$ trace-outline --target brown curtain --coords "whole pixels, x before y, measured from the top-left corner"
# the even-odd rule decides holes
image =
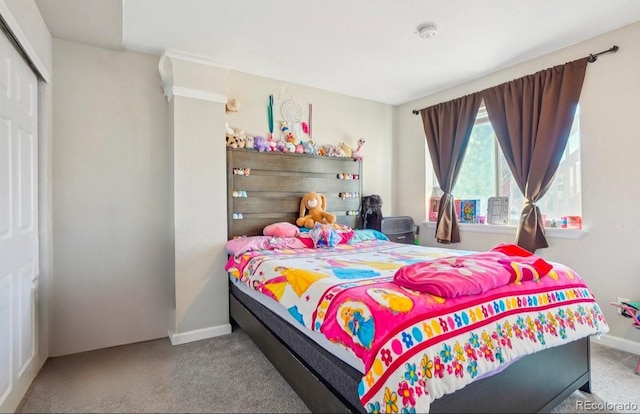
[[[474,123],[481,100],[480,94],[476,93],[420,110],[430,155],[439,184],[443,192],[440,202],[435,235],[437,241],[441,243],[455,243],[460,242],[458,224],[455,212],[455,202],[451,192],[455,185]]]
[[[544,230],[544,223],[539,209],[535,204],[548,190],[559,164],[566,145],[583,83],[588,58],[583,58],[496,86],[481,92],[486,106],[490,121],[496,133],[500,146],[517,184],[525,199],[516,236],[516,243],[531,252],[548,246]]]

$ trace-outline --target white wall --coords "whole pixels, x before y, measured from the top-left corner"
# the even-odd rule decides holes
[[[177,97],[169,105],[163,95],[157,57],[134,52],[114,52],[56,39],[54,43],[54,72],[57,80],[54,92],[54,236],[56,280],[53,305],[53,327],[52,355],[59,355],[166,336],[168,328],[178,333],[206,328],[202,321],[225,325],[229,314],[212,313],[211,304],[227,298],[226,277],[221,285],[211,274],[225,252],[221,243],[198,249],[214,260],[208,264],[173,249],[174,203],[172,181],[185,175],[173,163],[174,150],[189,143],[179,141],[190,135],[190,119],[206,119],[188,112],[193,99]],[[228,70],[224,82],[225,94],[243,102],[239,113],[225,116],[230,125],[255,134],[268,132],[266,110],[269,94],[278,94],[284,84],[298,101],[313,103],[314,141],[319,144],[355,143],[360,136],[366,138],[364,182],[365,193],[378,193],[386,200],[391,199],[391,162],[392,106]],[[222,128],[212,128],[207,139],[217,140],[220,159],[224,160],[225,140]],[[210,214],[226,223],[226,203],[213,204]],[[214,162],[212,173],[225,183],[226,169],[224,162]],[[196,274],[209,275],[205,286],[194,276],[194,266],[205,270]],[[220,193],[212,179],[210,198]],[[217,125],[215,108],[211,107],[210,121]],[[180,213],[180,200],[176,192],[175,213]],[[186,246],[196,242],[190,239],[179,245]],[[176,238],[181,224],[176,221]],[[220,263],[220,277],[225,274]],[[197,109],[209,110],[200,104]]]
[[[425,221],[432,166],[429,158],[425,156],[425,138],[420,117],[412,114],[411,109],[419,109],[477,91],[550,67],[608,49],[615,44],[621,48],[617,53],[600,56],[596,62],[588,65],[580,100],[581,118],[582,190],[583,227],[589,232],[583,237],[575,240],[551,238],[549,248],[536,251],[540,256],[569,265],[581,274],[592,289],[610,325],[609,340],[617,341],[616,345],[640,353],[640,335],[625,318],[620,317],[608,303],[619,297],[640,298],[640,225],[633,213],[633,206],[640,205],[640,175],[638,171],[638,155],[640,151],[637,122],[640,105],[640,77],[637,69],[640,65],[640,22],[534,60],[490,74],[481,78],[400,106],[395,114],[396,134],[399,143],[394,159],[395,165],[410,164],[416,169],[398,169],[395,184],[395,213],[411,215],[418,222]],[[461,230],[462,243],[451,246],[459,249],[485,250],[500,242],[514,242],[515,235],[475,233]],[[422,226],[421,231],[421,243],[436,246],[432,231]]]
[[[127,51],[117,52],[54,39],[53,48],[53,67],[56,80],[53,92],[53,177],[54,259],[55,281],[53,296],[51,354],[55,356],[167,336],[174,272],[173,239],[172,147],[168,104],[162,90],[156,56]]]
[[[175,324],[172,328],[172,343],[180,343],[184,339],[200,339],[197,333],[204,333],[206,337],[224,334],[231,332],[228,302],[228,281],[223,270],[227,260],[227,255],[225,250],[227,217],[226,194],[226,154],[223,140],[217,140],[213,137],[224,136],[224,103],[184,97],[175,95],[172,102],[174,157],[173,179],[174,184],[175,250]]]
[[[226,95],[230,98],[236,98],[241,104],[239,112],[225,116],[231,127],[242,128],[247,134],[268,136],[267,108],[269,95],[276,97],[284,90],[283,98],[288,95],[303,106],[306,120],[308,104],[312,104],[312,139],[317,145],[346,143],[355,148],[358,138],[364,138],[363,189],[364,194],[380,194],[384,201],[383,210],[384,214],[390,214],[392,202],[392,179],[391,175],[393,144],[393,107],[389,105],[352,97],[305,86],[234,71],[230,71],[226,78]],[[274,109],[275,132],[279,133],[279,122],[282,118],[277,105]]]

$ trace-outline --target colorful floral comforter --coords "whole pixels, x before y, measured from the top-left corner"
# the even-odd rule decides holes
[[[518,357],[594,334],[608,332],[608,326],[591,292],[582,279],[570,268],[553,263],[553,269],[543,278],[498,287],[479,295],[445,298],[408,289],[393,283],[393,276],[400,267],[423,261],[455,256],[460,259],[451,261],[452,267],[467,270],[474,266],[463,257],[475,252],[373,241],[353,246],[343,244],[330,249],[308,249],[255,251],[229,259],[226,269],[233,277],[281,303],[297,321],[309,329],[323,333],[329,340],[349,348],[365,363],[365,373],[358,390],[362,404],[368,412],[428,412],[430,403],[444,394],[454,392],[480,377],[500,369]]]

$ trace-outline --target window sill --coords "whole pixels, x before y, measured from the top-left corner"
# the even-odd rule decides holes
[[[475,224],[467,223],[458,223],[460,230],[466,232],[490,233],[501,234],[511,234],[515,236],[516,230],[516,226],[506,225]],[[587,234],[587,230],[583,229],[568,229],[545,227],[545,234],[547,237],[554,238],[577,239]],[[435,230],[436,226],[436,221],[427,221],[422,223],[429,229]]]

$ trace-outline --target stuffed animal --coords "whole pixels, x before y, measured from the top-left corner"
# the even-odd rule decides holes
[[[235,135],[235,133],[234,129],[231,128],[227,122],[225,122],[226,134],[229,135]]]
[[[342,150],[344,155],[342,156],[349,158],[353,157],[352,156],[352,151],[351,147],[347,144],[346,143],[342,143],[341,142],[340,147]]]
[[[358,145],[356,149],[352,152],[352,157],[355,161],[359,161],[363,159],[363,153],[362,148],[365,142],[366,141],[362,138],[361,137],[358,141]]]
[[[247,135],[246,138],[246,148],[249,149],[254,149],[254,136],[250,135]]]
[[[234,134],[236,138],[236,140],[238,144],[238,148],[245,148],[246,146],[246,136],[242,128],[235,128],[234,130]]]
[[[275,151],[282,152],[289,152],[289,151],[286,145],[287,142],[285,141],[284,137],[282,137],[277,141],[276,142]]]
[[[305,227],[309,229],[312,229],[316,223],[331,224],[336,222],[336,216],[325,211],[326,207],[326,196],[323,194],[313,192],[309,192],[301,199],[299,217],[296,221],[296,224],[300,227]]]
[[[255,136],[254,139],[254,149],[260,152],[266,152],[270,151],[269,146],[266,139],[262,136]]]
[[[238,142],[235,136],[233,135],[228,135],[227,133],[226,138],[226,147],[236,149],[238,148]]]
[[[276,151],[277,144],[272,134],[270,134],[266,141],[268,146],[268,151]]]
[[[303,143],[304,147],[304,153],[308,154],[313,155],[317,154],[317,151],[315,143],[311,140],[310,140]]]
[[[286,151],[284,152],[295,153],[296,149],[296,145],[290,142],[286,142],[285,144],[286,148]]]

